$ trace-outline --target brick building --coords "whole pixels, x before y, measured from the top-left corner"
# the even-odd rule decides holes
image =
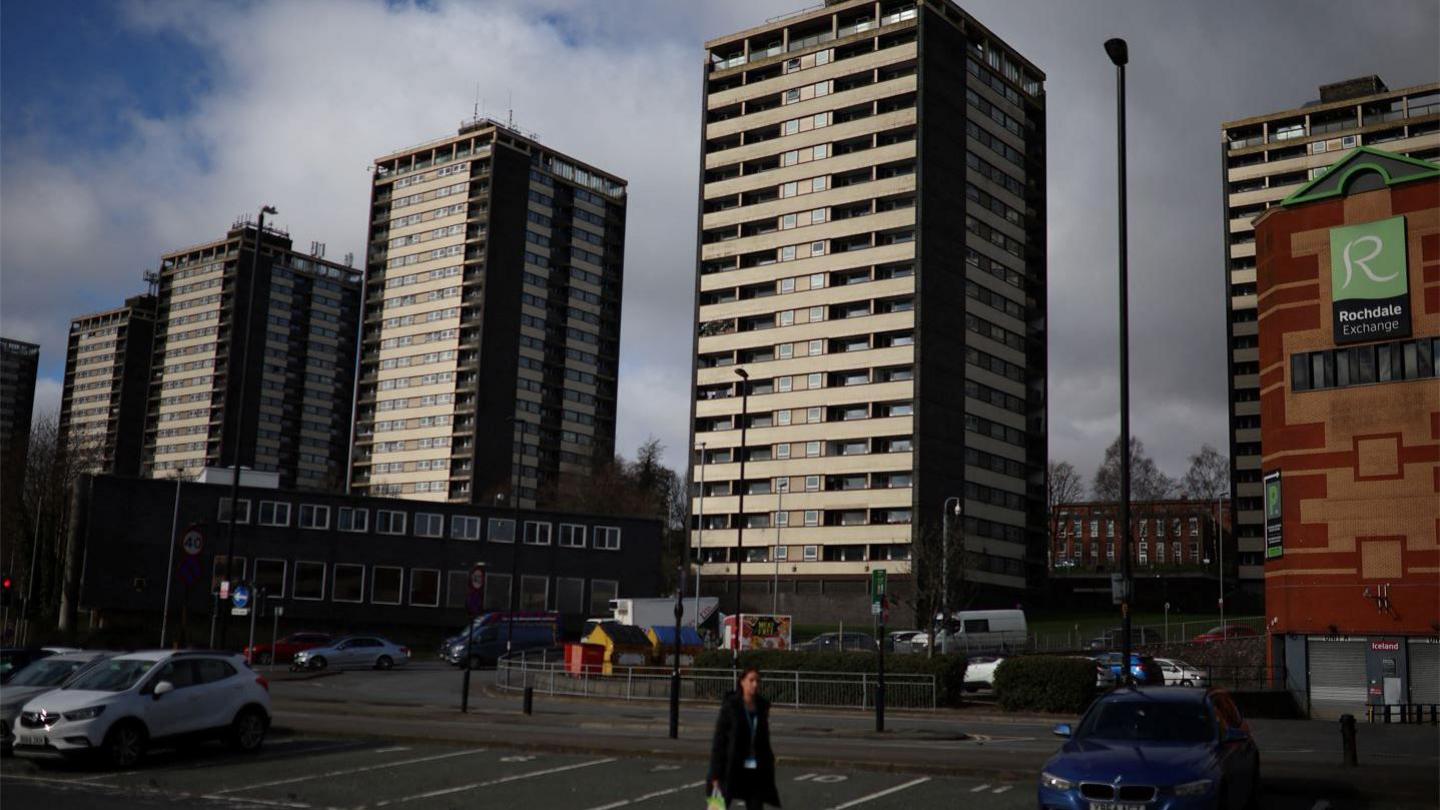
[[[1270,662],[1282,668],[1287,686],[1317,717],[1361,710],[1365,704],[1440,703],[1440,454],[1440,394],[1435,361],[1440,349],[1440,164],[1361,147],[1257,219],[1259,349],[1266,544],[1265,578]]]
[[[1131,503],[1131,560],[1137,576],[1156,571],[1195,570],[1218,563],[1216,535],[1229,513],[1228,504],[1187,500],[1165,500]],[[1119,569],[1118,505],[1109,501],[1057,505],[1052,514],[1049,566],[1052,572],[1079,571],[1107,572]],[[1234,548],[1232,540],[1226,548],[1227,564],[1234,570]]]

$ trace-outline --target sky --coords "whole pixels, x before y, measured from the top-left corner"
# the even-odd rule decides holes
[[[324,241],[329,258],[364,254],[371,161],[379,155],[450,134],[476,110],[537,134],[541,142],[629,180],[617,447],[627,454],[652,435],[666,444],[668,464],[682,469],[687,438],[703,42],[815,3],[738,0],[254,0],[250,2],[49,0],[0,6],[0,335],[42,344],[36,416],[58,410],[68,321],[144,291],[142,276],[167,251],[221,237],[232,221],[271,203],[298,246]],[[1101,46],[1112,35],[1129,40],[1131,428],[1165,472],[1178,477],[1203,443],[1227,450],[1220,123],[1294,107],[1318,97],[1318,85],[1373,73],[1397,89],[1440,80],[1440,5],[1431,0],[1336,1],[971,0],[962,6],[1047,73],[1050,456],[1091,474],[1118,430],[1114,71]]]

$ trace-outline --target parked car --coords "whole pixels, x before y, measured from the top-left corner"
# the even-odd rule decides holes
[[[1074,730],[1068,723],[1055,726],[1055,734],[1068,739],[1041,769],[1037,801],[1042,808],[1150,808],[1159,800],[1167,810],[1241,808],[1258,798],[1260,755],[1248,726],[1224,690],[1173,690],[1146,687],[1111,691],[1094,702]]]
[[[1160,666],[1154,658],[1133,653],[1130,657],[1130,670],[1131,676],[1136,684],[1160,686],[1164,684],[1164,676]],[[1097,686],[1107,686],[1118,683],[1122,680],[1121,673],[1121,652],[1111,652],[1094,658],[1097,664]]]
[[[911,640],[922,632],[915,630],[898,630],[890,632],[887,636],[887,651],[906,653],[913,651]]]
[[[511,626],[507,621],[475,628],[469,647],[471,668],[494,665],[500,656],[506,653],[555,646],[559,641],[558,625],[555,621],[521,620],[517,619],[513,626],[514,644],[507,643],[510,638]],[[463,633],[448,640],[441,657],[458,667],[464,667],[468,644]]]
[[[1204,671],[1178,659],[1156,658],[1156,662],[1160,665],[1163,675],[1165,685],[1194,686],[1209,686],[1208,676]]]
[[[1004,661],[1004,657],[992,655],[977,655],[968,658],[964,678],[965,689],[970,692],[974,692],[980,689],[993,689],[995,673],[1000,663]]]
[[[333,641],[333,637],[327,633],[304,632],[296,632],[277,640],[272,644],[259,644],[243,649],[248,661],[259,664],[269,664],[277,662],[288,664],[298,652],[316,647],[327,645]]]
[[[126,768],[135,765],[152,745],[219,736],[239,751],[252,752],[259,750],[271,720],[268,681],[254,672],[237,653],[199,651],[152,651],[117,655],[86,670],[57,689],[30,700],[23,708],[16,729],[16,755],[46,758],[101,753],[113,767]]]
[[[0,684],[7,684],[16,671],[36,660],[54,655],[51,651],[39,648],[6,648],[0,650]]]
[[[820,634],[808,641],[795,645],[795,650],[802,652],[873,652],[877,651],[876,640],[868,634],[847,631],[843,633],[837,632],[829,632]]]
[[[1134,648],[1156,645],[1165,643],[1163,633],[1147,627],[1136,626],[1131,628],[1131,641]],[[1115,627],[1108,630],[1103,634],[1090,640],[1089,648],[1096,651],[1112,649],[1120,645],[1123,634],[1123,628]]]
[[[291,665],[291,669],[352,669],[356,668],[388,670],[396,666],[403,666],[409,663],[410,652],[408,648],[376,636],[348,636],[325,645],[303,650],[295,654]]]
[[[1194,637],[1191,643],[1203,644],[1238,638],[1255,637],[1260,635],[1258,631],[1248,626],[1232,624],[1214,627],[1207,631]]]
[[[116,655],[112,652],[91,651],[58,654],[39,659],[18,670],[0,693],[0,752],[9,753],[13,747],[14,739],[13,726],[24,704],[30,700],[58,687],[87,668]]]

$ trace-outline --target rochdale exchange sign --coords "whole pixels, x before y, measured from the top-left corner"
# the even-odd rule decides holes
[[[1336,345],[1408,337],[1411,333],[1411,324],[1404,216],[1335,229],[1330,230],[1334,338]]]

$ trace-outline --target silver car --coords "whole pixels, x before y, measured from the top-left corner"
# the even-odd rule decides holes
[[[409,649],[380,637],[356,635],[339,638],[328,645],[304,650],[296,654],[291,665],[291,669],[374,669],[387,670],[396,666],[404,666],[409,662],[411,654]]]
[[[0,749],[8,754],[14,743],[14,724],[24,704],[37,697],[61,686],[85,670],[118,654],[107,651],[71,651],[36,660],[15,673],[11,681],[0,690]]]

